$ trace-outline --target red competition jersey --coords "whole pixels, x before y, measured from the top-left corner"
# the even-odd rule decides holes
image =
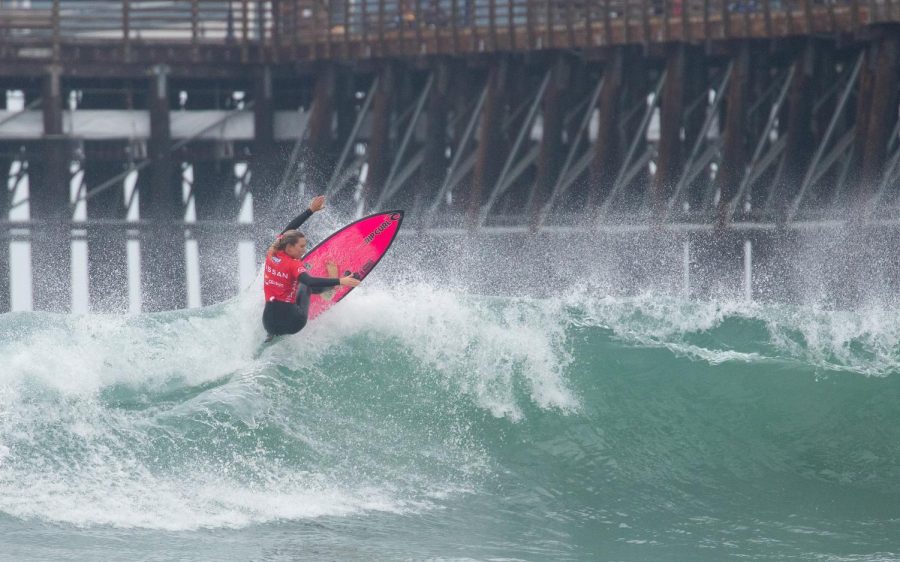
[[[265,263],[264,282],[265,301],[277,301],[294,303],[299,282],[299,276],[304,269],[300,259],[293,258],[284,252],[280,251],[268,256]]]

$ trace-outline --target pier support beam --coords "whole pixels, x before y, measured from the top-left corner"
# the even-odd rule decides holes
[[[559,55],[554,64],[550,80],[544,94],[541,144],[539,150],[537,169],[537,174],[527,202],[525,211],[532,229],[537,227],[540,211],[553,188],[562,163],[562,139],[564,110],[562,106],[564,94],[569,90],[568,86],[571,76],[571,64],[564,55]]]
[[[439,61],[434,70],[435,82],[427,103],[426,114],[424,156],[422,165],[419,171],[419,175],[414,197],[414,216],[419,216],[419,212],[431,200],[443,182],[448,164],[446,153],[448,142],[448,100],[451,84],[451,75],[452,71],[447,61]]]
[[[198,233],[200,284],[202,305],[207,306],[227,299],[235,295],[239,288],[239,270],[237,242],[230,233],[217,230],[203,224],[204,221],[237,221],[239,210],[239,202],[235,193],[236,177],[234,171],[234,163],[230,160],[219,160],[215,161],[193,161],[193,191],[197,218],[201,223],[197,229]]]
[[[364,104],[364,100],[357,100],[357,76],[351,72],[347,71],[338,74],[336,78],[335,98],[331,101],[335,114],[335,144],[333,148],[335,152],[335,159],[330,164],[322,185],[326,184],[330,176],[334,171],[335,162],[342,145],[352,133],[357,117],[357,103]],[[364,88],[362,94],[366,94]]]
[[[502,101],[506,85],[507,65],[505,60],[492,62],[488,71],[486,96],[482,109],[472,187],[468,196],[466,214],[469,227],[473,227],[478,223],[483,194],[493,188],[498,178],[505,151],[501,148],[502,140],[501,124],[503,120]]]
[[[747,159],[747,124],[750,92],[751,68],[751,44],[745,40],[739,47],[734,66],[734,73],[727,92],[725,124],[723,135],[723,155],[720,168],[717,173],[716,182],[720,193],[716,216],[716,227],[725,228],[730,220],[730,203],[736,192],[742,176]]]
[[[386,63],[380,72],[372,110],[372,128],[366,155],[368,168],[363,188],[362,198],[364,211],[368,211],[368,207],[386,187],[384,183],[389,173],[390,135],[391,117],[394,99],[396,73],[391,63]]]
[[[36,222],[32,235],[32,269],[34,309],[60,312],[69,311],[71,304],[71,243],[69,225],[71,219],[70,204],[70,168],[72,157],[70,140],[63,134],[62,111],[61,69],[54,66],[44,78],[42,99],[44,134],[38,158],[29,157],[29,194],[32,219]]]
[[[332,125],[335,108],[335,98],[337,94],[337,70],[333,64],[329,64],[319,69],[316,76],[308,127],[308,135],[303,156],[306,183],[316,186],[325,185],[331,173],[330,166],[333,156],[332,152],[334,148],[334,133]]]
[[[0,314],[11,311],[10,278],[10,249],[9,228],[8,224],[2,224],[0,234]],[[13,160],[10,154],[12,147],[4,143],[0,143],[0,221],[8,221],[11,203],[12,193],[9,188],[11,166]],[[0,96],[0,108],[5,108],[5,96]]]
[[[876,71],[877,50],[874,43],[867,46],[858,79],[853,137],[853,142],[848,166],[849,170],[849,178],[856,178],[850,182],[849,190],[854,196],[862,190],[860,177],[867,143],[868,128],[871,112],[871,107]],[[836,190],[841,190],[844,186],[838,185]],[[881,119],[885,116],[877,116]]]
[[[10,276],[11,272],[10,263],[10,241],[9,237],[10,229],[8,225],[4,224],[0,233],[0,314],[11,311]],[[11,168],[13,160],[13,145],[6,143],[0,143],[0,221],[7,221],[9,217],[9,211],[11,204],[12,192],[9,185]],[[5,93],[0,93],[0,109],[6,109],[6,97]]]
[[[282,202],[277,200],[279,195],[277,191],[284,165],[274,134],[274,114],[273,85],[271,68],[267,66],[260,69],[256,77],[254,88],[254,137],[252,146],[251,175],[250,183],[253,195],[254,207],[254,217],[257,222],[277,228],[285,223],[298,207],[292,203],[288,209],[280,209]],[[264,245],[269,245],[267,240]]]
[[[659,221],[665,212],[668,195],[680,177],[682,162],[682,146],[681,133],[686,100],[689,50],[689,46],[680,43],[667,57],[666,66],[666,80],[663,91],[661,107],[660,137],[656,164],[657,168],[651,190],[650,203],[654,219]]]
[[[121,228],[106,228],[93,225],[88,228],[88,282],[89,304],[91,312],[127,312],[129,304],[129,291],[126,232]],[[104,191],[98,193],[87,201],[87,220],[125,220],[127,211],[125,204],[123,181],[121,181]],[[123,169],[123,163],[88,160],[84,164],[84,174],[83,181],[88,191],[120,174]],[[86,148],[87,155],[92,152],[90,148]]]
[[[148,100],[150,119],[150,138],[148,142],[148,156],[152,161],[148,169],[139,174],[138,183],[140,198],[140,218],[150,225],[142,231],[141,243],[142,307],[144,311],[155,311],[184,308],[186,304],[185,238],[183,229],[184,209],[182,190],[182,169],[171,153],[171,136],[169,113],[168,69],[159,65],[154,70],[154,75],[150,82],[150,93]]]
[[[597,137],[593,147],[593,155],[590,166],[589,179],[590,190],[587,202],[589,208],[596,208],[605,200],[611,190],[623,157],[618,129],[624,74],[627,52],[623,46],[615,49],[612,61],[603,70],[604,82],[599,103],[599,108]]]
[[[883,172],[889,138],[898,120],[898,83],[900,72],[900,28],[891,25],[890,33],[886,32],[873,46],[876,51],[873,55],[875,63],[873,80],[859,180],[852,202],[856,210],[862,209],[874,192]],[[858,128],[864,123],[857,123]]]
[[[699,102],[698,107],[693,107],[691,112],[685,115],[684,127],[685,131],[682,156],[692,147],[701,131],[706,118],[706,112],[710,91],[710,80],[708,63],[701,50],[688,47],[686,77],[686,87],[685,104]]]
[[[787,110],[786,144],[779,175],[773,181],[770,206],[774,209],[776,220],[780,223],[786,222],[789,205],[796,189],[801,183],[814,150],[812,125],[813,111],[815,97],[813,92],[816,51],[814,42],[808,39],[802,50],[796,57],[793,63],[793,82],[790,87]]]

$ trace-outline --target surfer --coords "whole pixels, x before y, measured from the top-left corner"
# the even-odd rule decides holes
[[[305,271],[301,258],[306,252],[307,241],[305,235],[297,229],[316,212],[321,211],[325,204],[325,197],[320,195],[314,198],[307,209],[290,221],[268,250],[264,270],[264,291],[266,300],[262,321],[268,335],[266,342],[279,335],[294,334],[306,327],[311,293],[318,293],[339,285],[353,287],[359,285],[360,281],[352,276],[338,277],[313,277]]]

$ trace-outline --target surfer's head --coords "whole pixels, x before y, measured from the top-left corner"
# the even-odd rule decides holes
[[[297,230],[292,230],[281,235],[272,245],[269,252],[271,254],[281,251],[283,251],[293,258],[300,258],[306,251],[307,241],[305,235],[301,232]]]

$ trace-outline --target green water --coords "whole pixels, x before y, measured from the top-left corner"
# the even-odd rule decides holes
[[[293,338],[286,338],[258,353],[263,329],[240,319],[259,316],[255,292],[223,305],[195,311],[125,317],[12,313],[0,318],[0,559],[271,560],[423,559],[628,560],[821,559],[875,560],[900,558],[900,320],[890,308],[870,307],[848,312],[784,305],[686,301],[654,295],[614,298],[577,292],[546,299],[476,296],[460,291],[414,286],[362,291]]]

